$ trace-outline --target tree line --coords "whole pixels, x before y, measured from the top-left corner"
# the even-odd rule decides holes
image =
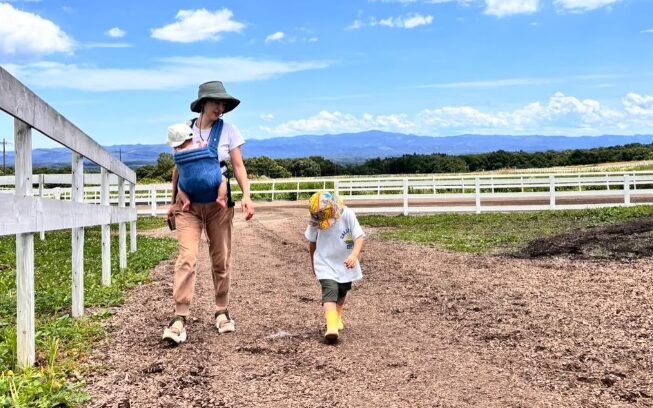
[[[474,172],[512,168],[513,169],[542,168],[562,166],[587,165],[614,162],[648,160],[653,160],[653,144],[629,144],[620,146],[529,153],[524,151],[512,152],[500,150],[488,153],[459,155],[435,154],[421,155],[415,154],[396,157],[370,159],[360,163],[342,164],[319,156],[291,159],[273,159],[265,156],[245,159],[244,162],[250,176],[254,178],[323,177],[338,175],[418,174]],[[135,168],[137,178],[142,182],[165,182],[171,180],[174,161],[172,154],[163,153],[158,156],[156,163]],[[35,168],[33,173],[63,173],[70,172],[70,166],[56,168]],[[7,174],[13,174],[13,168],[7,167]],[[91,168],[89,172],[96,170]]]
[[[323,177],[338,175],[418,174],[474,172],[507,169],[545,168],[560,166],[588,165],[602,163],[653,160],[653,144],[628,144],[628,145],[587,149],[537,152],[531,153],[522,151],[512,152],[500,150],[488,153],[457,155],[437,154],[421,155],[415,154],[396,157],[370,159],[360,163],[343,164],[317,156],[293,159],[274,159],[264,156],[243,160],[249,174],[252,178]],[[174,162],[172,154],[162,153],[159,157],[156,164],[139,167],[136,171],[139,180],[145,179],[161,181],[170,181]]]

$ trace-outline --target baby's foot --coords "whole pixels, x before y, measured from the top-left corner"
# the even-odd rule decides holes
[[[225,208],[226,206],[226,201],[224,197],[218,197],[216,200],[217,205],[221,208]]]

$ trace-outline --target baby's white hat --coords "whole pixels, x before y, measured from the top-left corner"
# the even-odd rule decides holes
[[[174,148],[179,146],[185,141],[193,138],[193,131],[188,125],[183,123],[173,125],[168,128],[168,133],[167,144]]]

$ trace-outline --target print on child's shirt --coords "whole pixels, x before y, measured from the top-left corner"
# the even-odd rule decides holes
[[[341,233],[340,237],[345,243],[348,250],[353,249],[354,241],[349,227],[348,227]]]

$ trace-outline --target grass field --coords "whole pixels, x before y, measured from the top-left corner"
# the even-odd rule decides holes
[[[93,315],[80,319],[72,319],[69,314],[71,302],[71,238],[70,231],[47,232],[45,241],[35,238],[35,304],[36,326],[36,363],[34,368],[22,370],[16,368],[16,346],[15,239],[14,235],[0,238],[0,407],[34,407],[77,406],[87,398],[83,392],[79,363],[89,351],[93,343],[105,335],[100,321],[109,316],[111,308],[122,304],[126,290],[147,281],[150,270],[160,262],[171,257],[176,250],[176,241],[171,239],[158,239],[138,236],[138,252],[128,254],[128,268],[119,272],[117,228],[116,224],[112,237],[112,287],[101,286],[101,236],[99,227],[85,229],[85,264],[84,262],[85,308],[94,310]],[[143,218],[138,220],[137,230],[162,227],[164,223],[162,218]]]
[[[425,216],[361,216],[359,219],[362,225],[380,228],[379,236],[383,238],[438,246],[443,249],[469,253],[488,253],[513,249],[534,239],[549,236],[627,222],[639,218],[653,215],[653,206],[636,206],[627,208],[619,207],[587,210],[547,211],[523,213],[449,214],[441,214]]]

